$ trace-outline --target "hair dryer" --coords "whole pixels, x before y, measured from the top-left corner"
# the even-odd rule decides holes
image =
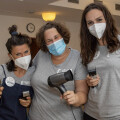
[[[58,88],[61,93],[62,94],[67,91],[67,90],[63,84],[69,81],[72,81],[73,79],[73,75],[71,71],[71,70],[66,71],[68,72],[63,72],[52,75],[48,77],[48,84],[50,87],[54,87]]]

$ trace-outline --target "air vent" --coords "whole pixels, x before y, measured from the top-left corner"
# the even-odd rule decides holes
[[[98,3],[103,4],[103,1],[101,0],[94,0],[94,3]]]
[[[115,4],[115,9],[120,11],[120,4]]]
[[[79,0],[68,0],[68,2],[75,3],[79,4]]]

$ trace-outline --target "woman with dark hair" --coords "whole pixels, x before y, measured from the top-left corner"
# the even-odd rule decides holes
[[[87,95],[88,89],[86,82],[84,79],[86,78],[86,75],[81,77],[82,72],[84,72],[84,68],[81,63],[80,54],[78,51],[68,47],[67,46],[70,40],[70,34],[67,28],[63,25],[59,23],[53,22],[49,22],[42,26],[37,34],[37,39],[41,49],[36,56],[33,61],[34,65],[36,66],[36,70],[33,75],[31,82],[31,84],[34,90],[34,96],[30,109],[29,116],[29,120],[82,120],[82,114],[81,107],[72,107],[75,106],[79,106],[85,103],[87,99]],[[62,97],[65,99],[60,100],[60,94],[59,90],[55,88],[49,87],[48,82],[48,77],[54,74],[55,74],[68,71],[69,69],[73,73],[73,77],[74,81],[70,81],[64,84],[67,90]],[[79,104],[75,104],[79,101],[80,100]]]
[[[119,34],[117,30],[113,19],[111,14],[107,8],[104,5],[100,4],[92,3],[87,6],[84,10],[82,15],[81,26],[80,39],[81,37],[81,52],[82,62],[87,68],[90,75],[90,71],[97,70],[93,72],[95,73],[95,72],[100,76],[95,79],[92,77],[88,76],[87,81],[88,85],[91,86],[89,91],[88,100],[85,106],[85,109],[84,120],[120,120],[120,73],[120,63],[119,65],[120,59],[120,39],[118,38],[118,34]]]
[[[7,49],[9,53],[8,54],[10,58],[10,61],[7,63],[0,66],[0,83],[1,81],[0,88],[0,120],[27,120],[27,116],[26,107],[30,107],[29,106],[31,102],[31,98],[33,95],[33,91],[31,86],[30,85],[30,79],[35,69],[35,67],[31,66],[31,62],[30,43],[30,38],[26,35],[18,34],[17,31],[17,27],[18,26],[14,25],[13,26],[9,28],[9,33],[11,34],[11,38],[9,38],[6,44]]]

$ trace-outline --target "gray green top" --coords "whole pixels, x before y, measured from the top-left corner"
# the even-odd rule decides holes
[[[100,77],[100,81],[97,87],[93,88],[90,88],[88,99],[88,101],[86,105],[85,106],[85,112],[89,115],[99,120],[120,120],[120,49],[112,53],[109,53],[107,47],[105,46],[99,46],[98,48],[98,52],[96,52],[96,54],[93,60],[93,61],[88,64],[88,69],[92,69],[96,68],[96,70]]]
[[[30,80],[34,71],[35,71],[35,67],[34,66],[30,67],[29,68],[24,76],[20,78],[15,75],[14,72],[9,72],[7,69],[7,68],[6,64],[3,64],[4,70],[5,70],[5,75],[4,73],[2,66],[0,66],[0,78],[2,81],[5,77],[5,76],[6,73],[6,77],[12,77],[15,81],[15,83],[22,85],[30,86]]]
[[[40,50],[34,60],[34,63],[36,67],[36,70],[34,74],[32,79],[31,84],[34,90],[34,96],[30,109],[29,116],[29,120],[75,120],[74,117],[75,115],[76,120],[82,120],[82,112],[80,107],[72,107],[65,102],[65,101],[60,99],[61,94],[57,88],[52,88],[48,86],[47,80],[50,75],[54,75],[53,74],[67,71],[68,69],[72,70],[73,76],[74,74],[74,80],[81,80],[87,77],[85,76],[87,75],[82,76],[83,72],[85,72],[84,68],[81,63],[80,53],[77,50],[71,49],[71,51],[69,55],[65,61],[61,64],[57,65],[54,65],[51,60],[51,56],[49,53],[45,53],[41,51]],[[68,91],[69,90],[74,90],[74,81],[70,81],[64,84]],[[74,112],[74,116],[73,114]]]

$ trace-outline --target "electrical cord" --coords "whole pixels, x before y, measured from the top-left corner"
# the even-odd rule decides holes
[[[73,107],[71,106],[70,105],[71,108],[74,119],[75,120],[76,120],[76,118],[73,111]]]

